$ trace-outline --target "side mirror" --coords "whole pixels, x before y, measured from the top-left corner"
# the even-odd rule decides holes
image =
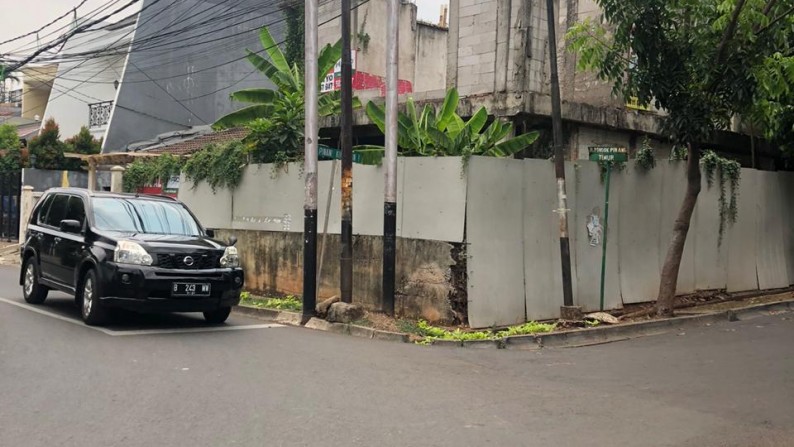
[[[61,221],[59,227],[61,231],[72,233],[80,233],[82,230],[82,225],[79,221],[70,219],[66,219]]]
[[[234,246],[238,240],[236,236],[232,235],[233,236],[230,236],[228,241],[230,246]]]
[[[215,238],[215,233],[214,229],[205,229],[205,232],[207,236],[211,238]]]

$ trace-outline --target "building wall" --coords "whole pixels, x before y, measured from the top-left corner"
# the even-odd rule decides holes
[[[230,92],[248,88],[269,88],[273,85],[246,60],[247,50],[262,52],[258,30],[267,25],[276,40],[281,41],[285,28],[281,11],[273,5],[270,10],[263,10],[260,2],[253,0],[226,2],[215,0],[187,0],[175,2],[158,2],[154,0],[144,0],[135,33],[133,48],[137,48],[127,59],[125,72],[117,93],[115,106],[103,148],[104,152],[123,151],[128,143],[149,139],[158,134],[187,129],[193,126],[211,124],[221,117],[248,104],[230,101]],[[226,23],[201,25],[212,15],[229,17]],[[167,38],[163,38],[164,33],[173,33]]]
[[[119,55],[90,59],[83,62],[64,62],[59,65],[58,75],[53,84],[44,115],[43,122],[52,117],[59,124],[62,137],[70,137],[78,133],[83,125],[89,128],[89,104],[104,102],[114,100],[116,92],[114,82],[122,78],[125,55]],[[107,126],[91,127],[94,137],[104,137]],[[106,42],[110,44],[114,39],[110,36],[97,37],[97,41]],[[66,51],[78,51],[79,46],[75,45]]]
[[[413,87],[413,92],[426,92],[444,89],[446,84],[447,40],[448,30],[443,28],[419,22],[416,26],[415,54],[416,60]]]
[[[53,82],[58,69],[58,64],[42,66],[28,66],[22,70],[23,85],[22,86],[22,118],[34,119],[37,115],[41,117],[44,115],[51,92]]]
[[[446,30],[430,25],[417,23],[416,14],[416,4],[400,2],[399,47],[399,79],[411,82],[411,91],[420,92],[444,89],[446,70]],[[353,48],[358,50],[356,65],[357,71],[384,78],[386,70],[386,51],[387,9],[385,1],[370,1],[353,10],[351,27],[354,31],[354,43]],[[341,38],[341,21],[338,17],[341,6],[341,0],[334,0],[320,4],[319,19],[320,23],[319,36],[319,45],[333,44]],[[370,38],[366,45],[357,38],[358,34],[366,34]]]

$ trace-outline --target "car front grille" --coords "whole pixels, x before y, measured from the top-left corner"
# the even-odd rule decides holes
[[[193,270],[218,268],[221,255],[214,253],[193,253],[165,254],[157,254],[157,265],[162,268],[169,269]],[[185,262],[189,256],[193,261],[192,266]]]

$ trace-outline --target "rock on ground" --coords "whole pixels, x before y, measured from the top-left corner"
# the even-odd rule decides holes
[[[340,302],[341,300],[339,296],[334,296],[321,302],[316,305],[316,312],[319,317],[323,319],[327,315],[332,304]]]
[[[327,319],[329,322],[350,323],[363,317],[364,315],[364,309],[358,305],[341,302],[337,302],[330,305],[328,312]]]

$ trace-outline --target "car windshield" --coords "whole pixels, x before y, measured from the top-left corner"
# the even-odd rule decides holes
[[[106,197],[107,198],[95,198],[93,202],[93,214],[95,227],[100,230],[149,234],[184,235],[195,236],[201,233],[197,222],[181,203],[147,199]]]

